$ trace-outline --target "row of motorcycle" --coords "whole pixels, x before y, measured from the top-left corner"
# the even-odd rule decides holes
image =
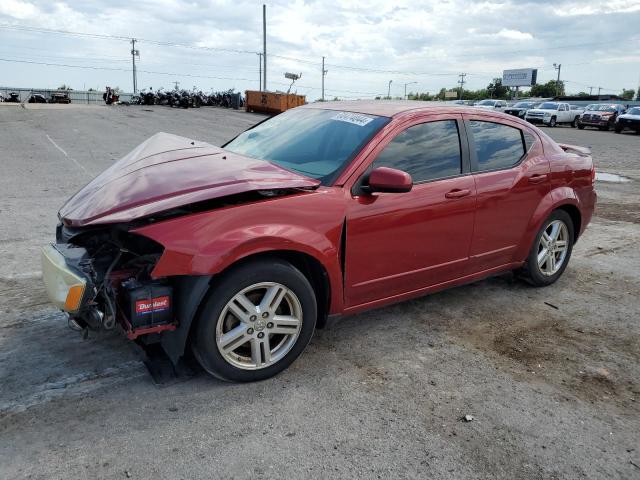
[[[146,89],[133,96],[130,102],[131,104],[146,105],[163,105],[172,107],[191,108],[199,108],[203,106],[215,106],[227,108],[239,109],[245,104],[240,92],[234,92],[234,89],[221,92],[213,92],[210,94],[206,94],[201,91],[175,90],[169,91]]]

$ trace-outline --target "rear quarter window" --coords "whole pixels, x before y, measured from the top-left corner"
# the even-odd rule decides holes
[[[492,122],[485,121],[471,120],[469,124],[475,145],[475,151],[479,170],[484,171],[510,168],[519,162],[525,154],[525,141],[523,137],[523,133],[520,129],[506,125]]]

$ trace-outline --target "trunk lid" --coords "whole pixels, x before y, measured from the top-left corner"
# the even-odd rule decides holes
[[[251,191],[276,189],[317,187],[321,181],[284,169],[270,162],[239,155],[209,144],[166,133],[159,133],[150,138],[96,177],[68,200],[58,214],[64,224],[71,226],[125,222],[193,203]]]

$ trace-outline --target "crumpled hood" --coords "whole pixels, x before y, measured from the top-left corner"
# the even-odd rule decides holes
[[[306,188],[318,186],[320,181],[287,170],[267,161],[260,160],[233,153],[206,143],[166,133],[158,133],[144,142],[95,178],[66,202],[59,212],[60,217],[66,225],[77,226],[96,224],[125,222],[192,203],[250,191],[291,188]]]

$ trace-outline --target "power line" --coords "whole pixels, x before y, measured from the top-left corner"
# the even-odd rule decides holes
[[[107,67],[83,65],[75,65],[45,62],[39,62],[23,60],[16,60],[0,58],[0,61],[15,63],[19,63],[40,65],[73,68],[97,70],[116,71],[131,72],[131,69],[112,67]],[[136,71],[140,73],[177,76],[199,78],[241,81],[246,81],[253,82],[253,79],[243,78],[224,77],[201,75],[182,73],[141,70]]]
[[[91,38],[115,40],[130,42],[131,38],[123,36],[69,31],[65,30],[50,29],[39,27],[34,27],[9,24],[0,24],[0,29],[4,29],[42,33],[56,34],[72,36],[77,36]],[[136,38],[137,41],[149,44],[202,50],[213,51],[218,51],[230,53],[254,54],[257,52],[253,51],[216,47],[198,46],[178,43],[139,38]]]
[[[126,36],[94,33],[90,33],[13,24],[0,23],[0,29],[4,29],[29,32],[84,37],[89,38],[104,39],[130,42],[131,37]],[[460,74],[453,72],[419,72],[388,69],[365,66],[359,67],[347,65],[327,64],[326,67],[374,73],[416,76],[457,76]],[[206,51],[213,51],[240,54],[256,54],[257,52],[250,50],[233,49],[229,48],[201,46],[149,39],[137,38],[137,41],[153,45],[192,49]],[[499,50],[501,55],[573,48],[579,48],[612,43],[619,43],[620,39],[611,41],[583,43],[550,47],[540,47],[533,49],[526,49],[507,51]],[[283,55],[270,54],[271,57],[317,66],[322,65],[318,61]],[[466,72],[470,76],[489,78],[493,78],[496,76],[487,72]],[[490,52],[482,52],[451,56],[454,58],[476,57],[492,53]],[[595,62],[583,62],[569,65],[578,65],[591,64]]]

